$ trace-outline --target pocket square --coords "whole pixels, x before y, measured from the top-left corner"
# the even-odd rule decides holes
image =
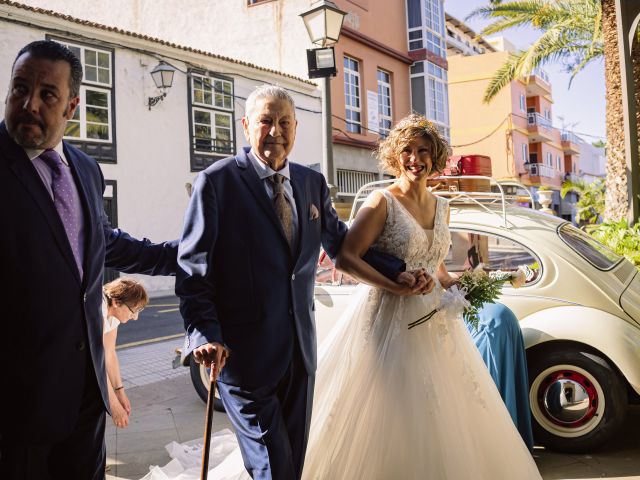
[[[319,211],[317,207],[313,204],[310,205],[309,214],[309,219],[312,220],[316,220],[318,217],[319,219]]]

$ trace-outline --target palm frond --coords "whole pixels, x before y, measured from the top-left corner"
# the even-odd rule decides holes
[[[568,61],[572,78],[590,62],[603,55],[603,48],[601,24],[601,9],[597,0],[531,0],[490,6],[477,9],[474,13],[500,17],[483,31],[495,32],[510,28],[515,25],[528,24],[542,29],[542,34],[529,48],[509,57],[501,67],[496,71],[485,92],[483,102],[489,103],[498,92],[512,81],[519,78],[527,78],[536,67],[555,61]],[[522,19],[524,14],[529,16],[526,22]]]
[[[502,66],[496,71],[484,93],[483,100],[484,103],[490,103],[497,94],[514,79],[516,78],[516,73],[522,57],[527,53],[523,51],[509,56]]]
[[[586,187],[586,183],[582,179],[575,181],[568,180],[562,183],[560,194],[563,199],[564,199],[566,195],[570,192],[574,192],[580,195],[580,194],[584,192]]]

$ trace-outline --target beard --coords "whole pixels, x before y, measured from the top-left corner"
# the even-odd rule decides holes
[[[5,118],[7,130],[16,143],[22,147],[32,149],[44,148],[42,144],[46,143],[48,131],[43,122],[28,113],[24,113],[10,120]]]

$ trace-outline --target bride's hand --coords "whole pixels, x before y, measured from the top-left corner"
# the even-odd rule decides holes
[[[416,277],[410,272],[405,272],[400,272],[396,278],[395,281],[400,284],[404,285],[408,287],[413,287],[416,283]]]
[[[431,292],[435,286],[435,283],[432,277],[427,273],[425,269],[421,268],[420,269],[414,270],[410,272],[415,278],[415,283],[413,287],[413,294],[427,294]]]
[[[406,272],[402,272],[396,277],[397,287],[393,292],[397,295],[404,296],[429,293],[434,287],[435,283],[430,275],[429,276],[423,268],[418,269]]]
[[[451,288],[450,287],[457,284],[459,279],[457,274],[448,273],[448,275],[444,276],[443,277],[439,279],[442,287],[445,289]]]

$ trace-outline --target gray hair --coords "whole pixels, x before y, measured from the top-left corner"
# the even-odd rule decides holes
[[[266,85],[266,84],[257,87],[250,93],[246,101],[245,110],[245,116],[249,117],[255,107],[256,102],[261,99],[270,98],[283,100],[289,103],[294,113],[295,118],[295,103],[292,97],[287,90],[282,87],[275,85]]]

